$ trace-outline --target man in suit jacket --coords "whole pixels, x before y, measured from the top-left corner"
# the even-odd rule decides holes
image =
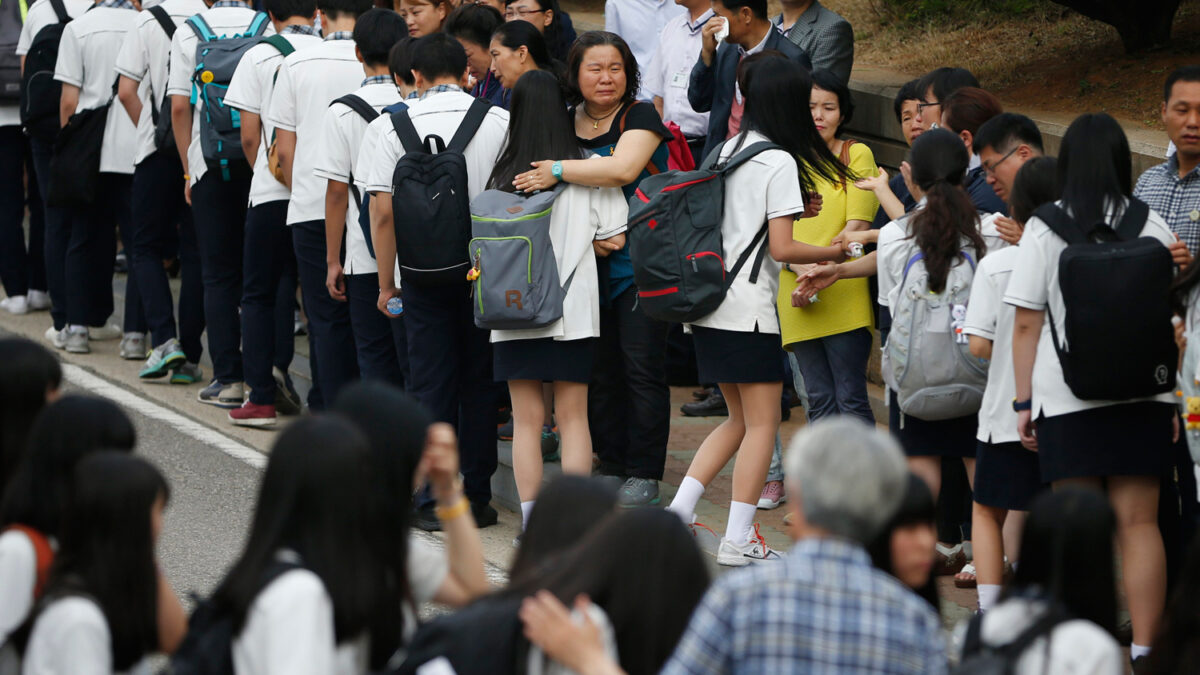
[[[827,70],[835,74],[845,83],[849,82],[854,56],[854,37],[852,28],[848,21],[833,11],[823,6],[819,0],[781,0],[782,13],[772,20],[788,39],[807,53],[813,64],[813,69]]]
[[[813,65],[805,52],[786,38],[770,23],[767,11],[767,0],[713,0],[714,18],[708,21],[702,31],[702,45],[700,57],[691,72],[688,93],[689,103],[696,112],[710,112],[707,141],[704,150],[705,158],[726,139],[736,134],[740,129],[743,101],[736,89],[736,77],[738,65],[744,56],[772,49],[811,70]],[[714,36],[727,22],[730,34],[719,47]]]

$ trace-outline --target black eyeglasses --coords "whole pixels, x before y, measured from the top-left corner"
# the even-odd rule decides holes
[[[1016,152],[1020,146],[1018,145],[1010,150],[999,159],[993,163],[989,164],[985,163],[982,166],[986,175],[994,175],[996,168]]]
[[[512,19],[515,17],[523,19],[530,14],[541,13],[547,11],[543,9],[535,10],[522,7],[514,8],[509,7],[505,12],[504,15],[506,19]]]
[[[925,108],[933,106],[940,106],[940,102],[920,102],[917,107],[919,112],[923,112]]]

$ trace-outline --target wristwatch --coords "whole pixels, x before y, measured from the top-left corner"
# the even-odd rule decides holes
[[[558,181],[562,181],[563,171],[563,165],[561,161],[555,161],[552,165],[551,170],[552,176]]]
[[[1015,412],[1030,411],[1032,408],[1032,400],[1028,399],[1024,401],[1018,401],[1015,397],[1012,403],[1012,407]]]

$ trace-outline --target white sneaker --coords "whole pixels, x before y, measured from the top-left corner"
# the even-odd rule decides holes
[[[27,297],[27,302],[29,311],[41,311],[50,309],[52,304],[49,296],[46,291],[36,290],[29,290]]]
[[[122,328],[110,323],[106,325],[94,327],[90,327],[88,330],[89,339],[93,341],[102,341],[119,339],[125,336]]]
[[[0,301],[0,308],[14,315],[23,315],[28,313],[29,309],[26,295],[21,295],[13,296],[7,297]]]
[[[61,330],[55,329],[52,324],[46,331],[44,335],[47,340],[51,342],[56,349],[63,349],[66,347],[67,335],[65,328]]]
[[[77,326],[65,328],[66,337],[65,348],[66,352],[83,354],[90,353],[89,338],[89,332],[87,328]]]
[[[142,360],[147,358],[148,350],[146,343],[145,333],[132,332],[124,335],[120,344],[120,355],[123,359],[130,360]]]
[[[721,540],[717,555],[717,561],[718,565],[739,567],[755,563],[771,562],[781,560],[780,554],[767,546],[765,539],[759,532],[759,526],[755,523],[749,540],[744,544],[739,546],[725,538]]]

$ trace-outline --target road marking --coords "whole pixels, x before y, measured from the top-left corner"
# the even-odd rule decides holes
[[[63,373],[68,381],[82,388],[113,401],[148,417],[165,423],[191,438],[216,448],[228,455],[260,470],[266,467],[267,458],[265,454],[180,414],[120,387],[75,365],[62,363]]]

